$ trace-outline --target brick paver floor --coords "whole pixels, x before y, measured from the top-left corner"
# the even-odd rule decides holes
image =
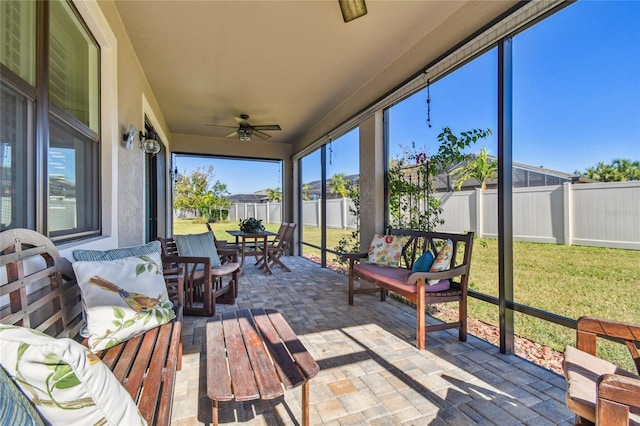
[[[293,269],[289,274],[276,266],[273,275],[266,275],[248,262],[240,281],[239,295],[235,305],[217,305],[216,314],[236,309],[269,307],[279,309],[322,369],[310,384],[310,419],[312,425],[467,425],[471,424],[500,425],[571,425],[573,418],[564,403],[565,382],[563,377],[516,356],[500,354],[496,347],[470,335],[467,342],[458,342],[457,330],[428,333],[425,351],[415,348],[415,310],[391,298],[382,303],[376,295],[356,295],[354,307],[347,304],[347,278],[300,257],[286,257],[283,261]],[[178,373],[174,395],[172,425],[211,424],[211,401],[206,397],[205,326],[207,318],[185,316],[183,368]],[[284,397],[271,401],[220,402],[220,424],[265,425],[299,425],[301,417],[301,387],[286,391]],[[427,322],[437,322],[429,316]]]

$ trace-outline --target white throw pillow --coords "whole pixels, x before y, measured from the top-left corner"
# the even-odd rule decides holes
[[[13,380],[33,403],[45,420],[51,424],[78,425],[98,424],[117,425],[147,425],[132,398],[102,361],[87,348],[71,339],[57,339],[31,329],[16,326],[2,325],[0,329],[0,363]]]
[[[130,338],[167,322],[176,317],[169,300],[163,274],[160,254],[153,253],[147,255],[102,262],[78,261],[73,266],[81,290],[83,302],[87,316],[87,327],[89,335],[89,346],[94,352],[112,347]]]

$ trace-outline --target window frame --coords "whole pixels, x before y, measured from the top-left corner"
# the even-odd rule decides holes
[[[78,21],[86,39],[94,45],[97,50],[95,69],[97,84],[88,90],[96,91],[89,96],[97,96],[97,132],[90,128],[91,123],[85,124],[49,99],[50,16],[50,2],[37,2],[35,13],[35,81],[33,86],[3,64],[0,64],[2,86],[24,98],[30,105],[28,116],[26,143],[24,155],[26,159],[25,200],[19,200],[26,207],[26,216],[20,225],[46,235],[56,243],[63,242],[102,235],[102,160],[103,100],[101,90],[103,82],[102,68],[103,62],[102,47],[74,4],[67,0],[60,0],[62,7],[68,7]],[[87,139],[86,143],[98,144],[91,158],[91,164],[86,166],[77,181],[89,181],[88,191],[97,191],[95,202],[79,213],[84,216],[96,214],[89,222],[90,226],[59,231],[51,231],[49,220],[50,197],[49,178],[49,158],[51,126],[50,114],[71,133],[76,133]]]

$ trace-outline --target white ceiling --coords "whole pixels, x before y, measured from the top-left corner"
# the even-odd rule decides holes
[[[273,131],[269,142],[290,143],[299,148],[324,135],[423,69],[429,63],[515,5],[514,1],[367,1],[368,14],[348,23],[343,23],[338,0],[302,1],[127,1],[115,2],[131,41],[171,132],[221,138],[234,129],[205,127],[205,123],[235,126],[234,115],[249,114],[251,125],[279,123],[283,131]]]

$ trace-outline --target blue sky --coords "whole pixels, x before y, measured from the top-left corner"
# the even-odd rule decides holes
[[[513,161],[569,173],[618,158],[640,161],[640,1],[594,1],[582,0],[514,37],[513,42]],[[478,142],[470,151],[477,152],[484,146],[493,155],[497,155],[497,48],[492,50],[430,86],[432,128],[427,127],[426,89],[392,107],[390,111],[390,140],[392,156],[414,143],[430,155],[437,151],[437,136],[446,125],[456,133],[475,128],[490,129],[495,133],[492,137]],[[278,163],[231,162],[214,160],[216,178],[227,184],[232,193],[248,193],[281,185]],[[358,133],[357,129],[332,142],[332,164],[328,166],[328,176],[338,173],[352,174],[358,172]],[[303,161],[303,182],[320,178],[319,157],[316,153]],[[180,172],[206,164],[177,158]]]

